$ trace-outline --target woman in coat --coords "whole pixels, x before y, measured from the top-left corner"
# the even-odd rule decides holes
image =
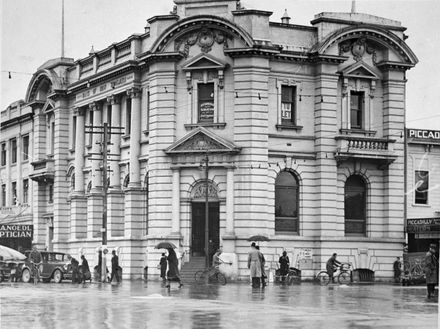
[[[251,250],[248,255],[248,267],[250,270],[250,275],[252,279],[252,288],[256,288],[260,287],[260,279],[262,275],[261,266],[261,254],[256,248],[256,247],[255,243],[251,243]]]
[[[166,281],[166,277],[167,263],[167,258],[165,254],[166,253],[162,253],[162,257],[161,257],[159,265],[160,265],[160,276],[164,282]]]
[[[170,248],[168,248],[168,258],[167,256],[168,262],[168,274],[167,272],[168,283],[165,287],[170,288],[170,283],[171,281],[175,281],[179,282],[179,288],[183,285],[181,282],[180,275],[178,267],[178,259],[174,249]]]
[[[435,244],[431,244],[427,253],[425,257],[424,266],[424,270],[426,278],[427,290],[427,297],[430,298],[434,296],[435,292],[435,286],[437,283],[437,267],[438,261],[435,255],[435,250],[436,246]]]

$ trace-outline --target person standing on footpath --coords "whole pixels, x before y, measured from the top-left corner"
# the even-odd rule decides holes
[[[250,275],[252,279],[252,287],[255,288],[259,288],[260,286],[260,279],[262,275],[261,270],[261,254],[256,248],[255,242],[254,241],[251,245],[251,249],[248,255],[248,267],[250,270]]]
[[[34,284],[35,284],[40,281],[40,271],[39,266],[42,262],[42,257],[41,253],[38,250],[36,245],[34,245],[32,250],[29,255],[29,259],[32,267],[32,272],[34,280]]]
[[[84,284],[86,280],[90,280],[91,278],[90,270],[89,267],[88,262],[85,257],[84,255],[81,255],[82,264],[81,265],[81,280]]]
[[[165,287],[170,288],[170,285],[171,281],[175,281],[179,283],[179,288],[184,285],[181,282],[180,275],[178,267],[178,259],[176,254],[173,248],[168,248],[168,271],[167,275],[168,283]]]
[[[119,266],[118,257],[116,254],[115,250],[113,250],[112,253],[113,256],[111,260],[112,267],[112,271],[110,280],[110,284],[115,276],[118,284],[120,281],[118,270],[119,270]]]
[[[401,266],[400,257],[397,257],[395,262],[393,264],[394,275],[394,279],[395,283],[400,283],[401,271]]]
[[[437,279],[438,277],[437,272],[438,260],[435,255],[436,245],[434,244],[430,244],[429,249],[429,250],[426,254],[424,264],[424,270],[426,278],[427,290],[427,298],[429,298],[434,297],[435,293],[435,286],[437,283]]]
[[[159,263],[160,269],[160,277],[161,277],[163,282],[167,281],[166,280],[167,261],[167,258],[165,254],[166,253],[162,253],[162,255]]]
[[[284,282],[287,275],[289,273],[290,261],[286,251],[283,251],[282,256],[281,255],[279,259],[280,267],[280,276],[282,277],[282,281]]]
[[[265,265],[265,258],[263,254],[260,250],[260,248],[257,244],[256,248],[260,253],[261,271],[261,283],[263,288],[267,286],[266,280]]]

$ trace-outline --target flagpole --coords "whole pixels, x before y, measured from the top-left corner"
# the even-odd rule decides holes
[[[61,34],[61,58],[64,58],[64,0],[62,0],[62,11]]]

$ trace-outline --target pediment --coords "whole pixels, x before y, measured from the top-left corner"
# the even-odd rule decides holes
[[[347,67],[340,72],[341,75],[345,77],[356,78],[361,78],[368,79],[377,80],[381,79],[380,74],[376,73],[375,69],[371,67],[367,64],[366,63],[361,61]]]
[[[170,146],[164,152],[171,155],[176,154],[192,154],[196,153],[200,154],[211,153],[237,153],[241,150],[234,143],[230,142],[223,138],[213,133],[202,127],[199,127],[188,134],[181,139],[177,141]]]
[[[227,65],[220,60],[211,55],[203,53],[202,53],[198,55],[189,60],[184,64],[182,68],[184,71],[199,70],[213,69],[217,70],[221,70],[225,68],[226,66]]]

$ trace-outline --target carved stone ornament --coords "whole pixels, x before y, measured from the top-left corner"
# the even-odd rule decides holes
[[[206,196],[206,187],[205,182],[199,182],[193,189],[191,195],[192,199],[204,199]],[[208,198],[213,199],[218,199],[218,192],[217,188],[212,182],[208,182]]]
[[[181,51],[186,59],[189,53],[189,49],[197,43],[201,48],[201,52],[207,53],[211,51],[214,43],[223,44],[224,48],[228,48],[228,39],[232,38],[224,33],[224,32],[212,29],[206,28],[201,29],[201,30],[187,34],[175,40],[175,51]],[[183,44],[183,50],[181,48]]]
[[[372,55],[372,60],[374,64],[376,64],[377,56],[376,52],[374,48],[368,44],[366,37],[361,37],[353,42],[349,41],[342,42],[339,46],[339,55],[343,56],[342,55],[347,52],[351,50],[351,52],[355,61],[361,61],[365,53]]]

